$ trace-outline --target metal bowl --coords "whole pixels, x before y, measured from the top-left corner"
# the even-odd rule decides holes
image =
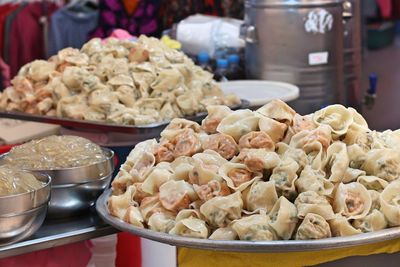
[[[106,160],[91,165],[79,167],[51,170],[40,170],[53,178],[51,189],[52,196],[49,205],[47,216],[50,218],[64,218],[78,215],[84,212],[89,208],[94,205],[96,200],[109,185],[111,181],[114,168],[114,153],[112,150],[105,148],[101,148],[106,156]]]
[[[48,218],[65,218],[80,214],[92,206],[93,206],[96,200],[109,185],[111,180],[114,169],[114,153],[112,150],[105,148],[101,148],[106,156],[106,160],[87,166],[60,169],[46,170],[34,170],[39,172],[44,173],[52,177],[51,194],[51,199],[49,203],[47,214]],[[2,157],[6,157],[5,153]],[[1,156],[0,158],[0,166],[1,164]]]
[[[112,170],[109,174],[96,180],[89,181],[89,182],[70,184],[56,185],[52,185],[51,192],[52,196],[49,204],[48,213],[48,217],[53,219],[64,218],[74,216],[82,213],[94,205],[97,199],[109,185],[111,181],[112,175]]]
[[[45,183],[43,187],[37,190],[31,192],[0,197],[0,245],[6,245],[17,242],[30,236],[41,226],[46,216],[46,212],[48,207],[48,202],[50,198],[50,190],[51,178],[47,174],[36,172],[31,172],[37,179]]]

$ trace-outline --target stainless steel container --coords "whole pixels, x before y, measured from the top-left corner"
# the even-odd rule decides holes
[[[246,42],[245,56],[246,64],[246,71],[249,78],[282,81],[297,85],[300,89],[300,98],[290,104],[301,113],[310,113],[326,105],[338,102],[343,102],[344,97],[343,86],[343,18],[342,1],[338,0],[247,0],[245,4],[245,21],[242,30],[242,35]]]
[[[361,54],[362,50],[361,37],[361,0],[348,0],[343,2],[344,32],[344,86],[346,99],[345,100],[345,105],[352,106],[359,110],[361,109],[362,94],[361,85],[361,77],[362,73],[361,68]]]
[[[88,210],[102,193],[109,185],[111,181],[114,168],[114,151],[103,147],[104,154],[106,155],[106,160],[92,165],[87,166],[70,168],[55,170],[42,170],[41,172],[47,173],[49,175],[54,179],[51,187],[51,199],[49,203],[48,214],[46,215],[50,218],[64,218],[78,215]]]
[[[109,185],[111,181],[114,168],[114,152],[111,150],[106,148],[102,148],[106,158],[106,160],[87,166],[50,170],[34,170],[46,174],[52,177],[51,193],[51,197],[48,208],[47,213],[48,218],[64,218],[78,215],[86,211],[92,206],[93,206],[96,200]],[[7,154],[3,154],[2,157],[6,157]]]
[[[50,198],[50,188],[51,180],[50,176],[42,173],[32,172],[33,175],[39,180],[45,183],[43,187],[37,190],[31,192],[14,195],[0,197],[0,245],[6,245],[17,242],[28,237],[37,231],[42,224],[45,218],[49,200]]]

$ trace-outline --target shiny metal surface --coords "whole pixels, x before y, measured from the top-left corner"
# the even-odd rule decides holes
[[[344,83],[343,76],[343,34],[342,1],[334,0],[329,1],[307,0],[298,1],[268,0],[260,1],[248,0],[245,5],[245,13],[244,26],[251,30],[242,29],[242,35],[246,42],[245,55],[247,76],[251,79],[275,80],[295,84],[300,88],[300,98],[290,104],[301,114],[311,113],[325,105],[341,102],[344,97],[343,87]],[[310,57],[320,52],[327,53],[327,62],[315,64],[310,61]],[[324,28],[324,32],[314,31],[306,31],[306,24],[311,16],[314,20],[316,29]],[[322,27],[326,18],[320,18],[316,14],[331,14],[332,22],[332,27]]]
[[[1,246],[17,242],[30,236],[41,226],[45,218],[50,196],[50,190],[51,178],[45,174],[32,172],[37,179],[45,183],[43,187],[35,191],[21,194],[2,197],[0,197],[0,246]]]
[[[344,25],[344,72],[345,104],[349,106],[353,106],[360,111],[362,104],[362,95],[361,82],[362,68],[361,55],[362,51],[361,36],[361,0],[345,0],[343,6],[347,5],[348,11],[346,11],[352,15],[348,17],[345,17],[343,21]]]
[[[54,247],[108,235],[119,232],[115,228],[107,224],[100,219],[95,210],[88,210],[84,215],[75,217],[58,220],[50,220],[46,218],[43,224],[32,236],[25,240],[6,246],[0,246],[0,258],[4,258],[17,255]]]
[[[393,239],[400,238],[400,227],[386,229],[379,231],[344,237],[338,237],[315,240],[290,240],[268,241],[226,241],[192,238],[177,236],[136,227],[110,215],[107,210],[107,202],[112,190],[106,190],[98,199],[96,203],[96,209],[101,218],[106,222],[118,229],[127,232],[152,240],[180,247],[185,247],[214,250],[225,251],[252,252],[287,252],[316,251],[326,249],[341,248],[367,244]]]
[[[159,137],[160,132],[168,125],[169,121],[160,122],[147,125],[136,126],[128,125],[122,125],[110,123],[80,120],[69,119],[50,116],[46,116],[36,115],[19,112],[14,112],[0,111],[0,117],[20,120],[41,122],[46,123],[55,124],[74,129],[80,129],[92,132],[105,132],[128,133],[134,135],[142,141],[152,138]],[[204,119],[207,114],[205,113],[200,113],[196,115],[184,117],[187,119],[199,122]],[[249,108],[249,102],[242,99],[239,105],[231,107],[233,110],[245,108]]]
[[[106,160],[91,165],[78,167],[58,169],[52,170],[33,170],[39,172],[44,173],[52,177],[52,188],[56,185],[62,185],[79,184],[97,180],[102,178],[108,175],[113,172],[114,168],[114,152],[107,148],[102,148],[103,152],[106,157]],[[8,153],[3,153],[5,154],[0,155],[0,165],[2,165],[2,159],[6,157]]]
[[[52,195],[49,204],[47,215],[50,218],[63,218],[70,217],[81,214],[87,211],[90,207],[94,205],[96,200],[103,192],[109,185],[111,181],[113,172],[111,171],[109,174],[97,180],[81,183],[57,185],[52,185],[51,190]]]

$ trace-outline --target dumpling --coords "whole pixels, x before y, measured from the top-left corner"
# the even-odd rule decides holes
[[[248,148],[259,149],[264,149],[270,151],[274,151],[275,147],[274,143],[267,133],[260,131],[253,131],[251,132],[246,134],[242,136],[239,140],[239,148],[242,149]]]
[[[181,236],[190,237],[200,238],[204,239],[208,237],[209,230],[208,229],[206,224],[203,220],[196,218],[190,217],[192,218],[189,218],[183,219],[177,222],[176,223],[174,227],[169,231],[169,234],[177,235]]]
[[[392,182],[384,189],[380,195],[380,200],[381,210],[382,212],[385,216],[390,226],[399,226],[400,224],[400,180],[399,180]]]
[[[161,185],[159,189],[160,193],[159,198],[162,205],[165,209],[176,212],[182,209],[188,208],[190,203],[194,201],[198,198],[194,190],[192,185],[182,180],[177,181],[169,180],[169,181]]]
[[[335,212],[339,213],[349,219],[358,219],[362,218],[366,216],[370,210],[372,203],[370,195],[365,187],[361,184],[356,182],[345,184],[341,183],[339,184],[334,197],[333,206]]]
[[[365,161],[361,168],[366,171],[367,175],[371,175],[376,176],[390,182],[400,177],[400,151],[393,149],[372,149],[367,153]]]
[[[219,165],[209,164],[203,162],[202,160],[198,159],[194,159],[193,167],[191,171],[189,173],[189,179],[190,183],[199,185],[203,185],[206,184],[212,180],[222,181],[222,177],[218,174]]]
[[[151,215],[147,223],[150,229],[154,231],[168,233],[175,225],[175,220],[174,215],[170,213],[158,212]]]
[[[215,197],[207,201],[202,205],[200,207],[200,212],[206,219],[210,226],[215,227],[225,227],[234,220],[241,218],[241,212],[243,207],[243,203],[240,191],[239,191],[227,196],[221,196]]]
[[[202,129],[209,134],[213,134],[216,133],[217,126],[218,126],[222,119],[226,117],[233,112],[229,107],[221,105],[211,105],[207,107],[208,116],[202,121]]]
[[[207,137],[207,139],[203,142],[203,146],[202,144],[204,150],[213,150],[220,154],[223,158],[230,160],[232,158],[239,152],[239,148],[235,140],[230,135],[219,133],[215,134],[213,134]]]
[[[256,172],[263,172],[266,170],[271,170],[280,164],[280,159],[278,155],[274,152],[269,152],[263,149],[243,149],[238,156],[233,159],[232,162],[245,164],[251,171]]]
[[[312,120],[312,116],[313,114],[302,116],[301,115],[296,113],[293,118],[292,126],[290,128],[292,129],[293,133],[294,134],[298,133],[304,130],[310,131],[316,128],[316,126]]]
[[[300,225],[296,233],[296,240],[301,240],[320,239],[327,238],[331,237],[331,232],[330,227],[326,220],[321,216],[317,214],[309,213],[308,213]]]
[[[192,157],[185,156],[181,156],[176,159],[172,162],[171,162],[170,166],[173,171],[173,173],[171,177],[171,179],[176,180],[183,180],[188,181],[189,179],[189,173],[192,171],[193,167],[194,161]]]
[[[327,161],[325,167],[327,174],[328,180],[334,183],[341,182],[343,178],[349,164],[349,160],[347,152],[347,148],[345,144],[341,142],[335,142],[331,145],[330,145],[327,151]]]
[[[349,167],[356,169],[361,169],[361,167],[364,163],[366,159],[367,154],[365,150],[360,146],[356,144],[354,144],[347,147],[347,151],[349,159]]]
[[[345,172],[342,181],[344,183],[348,183],[356,181],[358,181],[357,179],[362,176],[365,176],[366,174],[366,172],[361,170],[348,167]]]
[[[260,180],[255,182],[241,194],[242,196],[244,204],[244,208],[249,211],[263,210],[267,212],[271,211],[273,207],[278,199],[278,196],[276,192],[275,185],[274,181],[270,181],[266,182]]]
[[[269,135],[273,142],[276,143],[282,141],[285,135],[288,126],[284,123],[280,122],[264,116],[261,116],[258,124],[260,131],[264,132]]]
[[[160,136],[164,139],[168,140],[172,140],[175,136],[181,133],[186,129],[191,129],[195,132],[197,133],[201,132],[201,128],[199,124],[195,122],[180,118],[174,118],[168,125],[160,134]]]
[[[143,191],[149,194],[153,194],[157,192],[158,192],[160,186],[169,180],[170,180],[173,173],[169,166],[164,168],[165,167],[159,166],[163,163],[160,163],[159,165],[154,168],[153,169],[149,174],[145,180],[143,181],[142,188]],[[164,164],[167,162],[163,162]]]
[[[112,183],[113,190],[117,190],[119,192],[123,192],[129,185],[139,181],[143,181],[154,165],[154,157],[151,153],[156,146],[158,142],[154,139],[150,140],[144,141],[137,144],[134,149],[130,152],[127,158],[125,163],[121,166],[120,170],[116,177]]]
[[[302,219],[309,213],[317,214],[327,220],[333,219],[335,216],[332,207],[329,202],[325,196],[318,195],[315,191],[307,191],[306,192],[300,193],[294,202],[297,208],[298,212],[298,218]]]
[[[136,193],[136,187],[132,185],[128,187],[126,191],[122,194],[118,195],[113,195],[109,198],[108,203],[108,209],[111,215],[115,216],[121,219],[123,219],[123,218],[127,210],[130,206],[138,204],[133,201],[134,194]]]
[[[296,161],[290,158],[287,158],[280,162],[280,164],[275,168],[274,168],[270,177],[270,181],[274,181],[275,185],[278,195],[282,195],[291,200],[295,198],[297,194],[295,186],[295,182],[298,178],[297,173],[299,166]]]
[[[184,219],[191,218],[191,217],[200,219],[202,218],[201,215],[198,210],[194,209],[184,209],[179,211],[175,218],[176,223],[177,222]]]
[[[251,110],[245,109],[247,110],[238,110],[233,112],[229,115],[222,119],[220,123],[217,128],[217,132],[229,135],[233,137],[237,141],[239,141],[240,137],[252,131],[257,131],[258,127],[259,118],[255,116]]]
[[[349,236],[359,234],[363,232],[359,229],[354,228],[349,222],[347,218],[340,215],[338,215],[333,219],[328,221],[329,224],[331,229],[332,235],[335,237],[345,236]]]
[[[322,171],[313,169],[310,165],[306,165],[299,177],[295,182],[296,189],[301,193],[307,191],[313,191],[321,195],[330,196],[334,189],[334,184],[325,178],[325,173]]]
[[[353,122],[353,116],[351,111],[347,109],[341,105],[337,104],[335,105],[331,105],[315,112],[313,116],[313,120],[315,124],[319,125],[324,124],[329,126],[332,130],[333,136],[338,137],[344,135],[348,130],[350,126]]]
[[[291,147],[288,145],[284,143],[281,142],[276,144],[276,153],[280,156],[282,160],[285,160],[286,158],[290,158],[294,160],[299,165],[299,169],[297,170],[298,174],[300,174],[304,167],[310,163],[308,158],[305,152],[301,149]]]
[[[221,182],[216,180],[211,180],[206,184],[198,185],[193,183],[193,187],[198,196],[200,200],[205,201],[207,201],[214,197],[219,196],[226,196],[232,193],[230,189],[227,185],[225,181]]]
[[[380,202],[380,193],[374,190],[368,190],[368,194],[369,192],[371,199],[371,203],[372,201],[370,212],[375,209],[380,210],[381,207]]]
[[[178,69],[172,68],[168,68],[170,69],[163,69],[158,72],[158,74],[156,78],[150,86],[153,90],[158,91],[171,91],[181,86],[183,82],[183,78],[181,74]]]
[[[197,153],[191,157],[195,160],[199,160],[204,163],[203,164],[207,165],[211,165],[218,166],[219,167],[228,162],[225,158],[223,158],[220,154],[213,150],[205,150],[201,153]]]
[[[128,207],[125,214],[123,218],[124,221],[132,225],[142,228],[144,228],[143,222],[144,224],[144,219],[138,207],[136,206],[131,206],[129,207]]]
[[[353,225],[355,228],[359,229],[363,232],[369,232],[381,230],[386,228],[387,226],[387,222],[383,213],[378,210],[374,209],[372,212],[365,217],[360,219],[354,220]]]
[[[214,240],[236,240],[238,236],[236,232],[230,227],[227,227],[223,228],[219,228],[214,231],[210,236],[209,239]]]
[[[275,204],[270,213],[268,214],[270,218],[270,225],[276,233],[281,239],[287,240],[291,238],[296,227],[297,222],[298,222],[296,206],[285,198],[286,197],[281,196]]]
[[[284,102],[278,99],[275,99],[266,104],[257,110],[255,111],[258,113],[264,116],[289,125],[291,125],[293,118],[296,113],[293,109]]]
[[[161,204],[159,200],[159,194],[154,194],[156,195],[146,197],[142,200],[140,204],[139,209],[142,215],[146,222],[148,222],[149,218],[155,213],[161,212],[166,213],[170,212],[164,208]]]
[[[27,76],[35,82],[46,81],[50,78],[51,74],[55,71],[55,67],[56,67],[54,63],[43,60],[35,60],[29,64],[29,66]]]
[[[252,184],[256,180],[262,178],[262,173],[258,172],[253,172],[248,169],[246,165],[240,163],[236,163],[228,162],[223,165],[219,168],[218,173],[226,182],[228,187],[236,191],[242,191]]]
[[[197,133],[196,133],[191,129],[185,129],[184,131],[176,135],[172,141],[173,146],[174,144],[173,154],[174,158],[176,158],[182,156],[191,156],[201,151],[202,147],[200,139]]]
[[[324,149],[327,149],[328,147],[331,143],[332,139],[331,134],[331,130],[328,126],[324,125],[320,125],[319,127],[314,129],[310,131],[306,130],[304,130],[294,135],[291,139],[289,145],[296,148],[300,148],[304,150],[307,154],[314,150],[313,148],[315,143],[316,142],[320,143]]]
[[[189,174],[189,180],[192,184],[203,185],[207,183],[212,180],[222,181],[222,177],[218,173],[218,169],[228,161],[223,158],[216,152],[212,150],[206,150],[202,153],[198,153],[193,156],[193,164],[192,162],[193,167]]]
[[[276,240],[278,239],[274,231],[269,225],[269,217],[266,215],[256,214],[233,221],[231,224],[232,229],[238,234],[240,240],[253,241],[272,240]]]
[[[382,179],[375,176],[359,176],[357,180],[357,182],[363,185],[369,190],[374,190],[380,192],[388,185],[388,182]]]

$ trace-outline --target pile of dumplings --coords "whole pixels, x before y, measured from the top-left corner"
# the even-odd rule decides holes
[[[73,119],[108,122],[127,125],[144,125],[164,121],[169,121],[174,118],[197,114],[205,111],[205,106],[215,104],[233,106],[240,104],[240,99],[234,95],[225,95],[213,79],[213,75],[196,66],[193,61],[182,53],[167,46],[158,39],[142,36],[135,42],[110,38],[104,41],[95,38],[84,45],[81,50],[70,48],[64,49],[47,61],[43,60],[36,60],[22,67],[18,74],[12,81],[12,86],[0,93],[0,110],[11,111],[18,111],[33,114],[55,116]]]
[[[255,111],[247,110],[233,111],[222,105],[208,106],[208,115],[200,124],[182,119],[174,119],[161,134],[160,141],[148,140],[138,144],[130,153],[112,184],[112,194],[108,200],[109,213],[134,226],[180,236],[219,240],[309,240],[366,233],[400,225],[400,130],[379,132],[370,130],[365,120],[356,110],[339,105],[332,105],[308,115],[302,117],[282,101],[275,100]]]

